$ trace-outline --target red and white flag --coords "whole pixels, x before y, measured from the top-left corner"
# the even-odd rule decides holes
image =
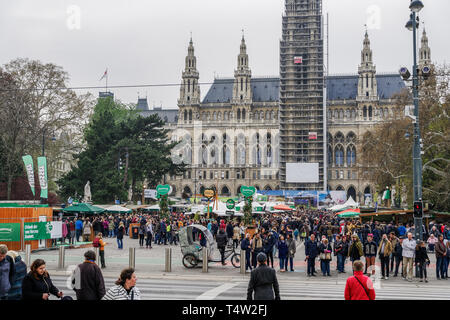
[[[297,56],[295,57],[294,58],[294,64],[302,64],[302,56]]]
[[[106,69],[103,75],[100,79],[99,81],[100,81],[106,77],[107,75],[107,69]]]

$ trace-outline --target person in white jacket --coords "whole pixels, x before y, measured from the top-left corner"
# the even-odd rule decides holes
[[[403,259],[402,263],[403,267],[403,271],[404,279],[409,281],[411,282],[412,281],[413,273],[413,266],[415,254],[416,242],[413,238],[412,236],[413,236],[411,232],[407,232],[407,239],[404,239],[402,245],[402,255]],[[408,273],[407,271],[408,268]]]

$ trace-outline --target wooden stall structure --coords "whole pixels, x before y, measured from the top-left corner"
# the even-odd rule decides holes
[[[20,241],[2,242],[2,244],[6,244],[9,250],[24,251],[26,244],[31,244],[31,250],[35,250],[41,247],[47,247],[51,246],[51,240],[40,240],[24,241],[24,223],[30,222],[49,221],[53,221],[53,211],[51,207],[40,205],[28,205],[8,204],[8,207],[0,206],[0,224],[11,223],[16,223],[20,224]]]

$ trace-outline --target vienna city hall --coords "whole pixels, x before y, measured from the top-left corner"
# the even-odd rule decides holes
[[[199,194],[203,188],[216,188],[220,196],[237,196],[241,186],[254,186],[259,190],[282,190],[286,177],[281,175],[282,143],[280,121],[288,123],[296,120],[283,119],[280,110],[280,77],[253,77],[245,39],[243,35],[238,53],[233,78],[216,78],[202,100],[199,83],[200,77],[192,39],[189,43],[178,101],[178,110],[156,108],[149,110],[146,99],[139,99],[137,107],[143,115],[158,114],[166,123],[166,128],[170,130],[171,139],[180,142],[173,154],[175,161],[183,162],[189,166],[183,176],[167,176],[165,181],[173,187],[173,196],[180,197],[184,194],[191,196]],[[301,152],[295,152],[297,162],[307,162],[311,155],[305,147],[309,140],[323,139],[323,160],[326,171],[323,187],[316,190],[344,190],[357,201],[364,203],[364,195],[374,194],[376,188],[373,182],[363,178],[362,166],[358,161],[361,151],[360,142],[365,132],[382,122],[394,117],[395,95],[407,88],[399,73],[377,74],[367,31],[363,40],[360,63],[354,75],[324,75],[326,103],[322,116],[326,125],[326,132],[312,132],[307,122],[314,120],[306,118],[304,127],[300,126],[293,136]],[[424,30],[422,38],[419,58],[422,65],[431,63],[427,37]],[[281,59],[285,59],[284,53],[280,51]]]

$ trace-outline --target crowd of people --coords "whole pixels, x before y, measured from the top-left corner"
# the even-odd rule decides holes
[[[346,261],[358,262],[356,267],[360,268],[359,261],[363,266],[361,272],[370,277],[376,275],[375,265],[378,258],[381,268],[381,277],[387,281],[391,275],[395,277],[401,276],[408,281],[412,281],[414,269],[417,277],[422,281],[428,282],[427,267],[430,263],[429,253],[436,256],[436,280],[448,279],[448,270],[450,258],[450,225],[433,222],[423,228],[423,241],[414,239],[414,225],[401,223],[373,221],[362,222],[358,219],[341,219],[333,213],[323,210],[298,209],[294,212],[269,215],[259,215],[254,217],[254,228],[248,229],[239,218],[227,218],[219,217],[194,219],[181,213],[172,213],[169,218],[162,218],[156,214],[139,213],[130,215],[103,215],[63,218],[63,240],[71,243],[93,239],[93,245],[100,248],[99,252],[101,268],[106,268],[105,259],[105,247],[108,238],[116,240],[118,249],[123,249],[123,237],[136,232],[140,247],[150,249],[156,245],[177,245],[179,241],[178,231],[186,225],[201,224],[210,231],[222,256],[222,263],[225,264],[223,254],[225,246],[245,250],[246,270],[254,270],[258,265],[258,255],[264,252],[268,267],[274,268],[274,260],[279,259],[279,272],[295,271],[294,260],[299,242],[304,243],[308,277],[316,276],[316,265],[318,261],[323,277],[332,277],[331,262],[336,259],[336,273],[346,273],[345,267]],[[45,262],[38,259],[32,264],[30,273],[26,273],[26,266],[17,252],[7,250],[6,245],[0,245],[0,299],[32,299],[28,292],[47,290],[40,295],[46,300],[50,294],[63,298],[63,294],[53,287],[45,269]],[[128,270],[112,292],[99,294],[106,298],[127,297],[132,293],[134,299],[140,298],[138,290],[128,290],[134,287],[135,275]],[[83,274],[93,273],[87,270],[100,267],[90,265],[95,257],[87,255]],[[198,228],[192,236],[204,247],[206,238]],[[101,280],[96,280],[96,284],[101,287]]]

